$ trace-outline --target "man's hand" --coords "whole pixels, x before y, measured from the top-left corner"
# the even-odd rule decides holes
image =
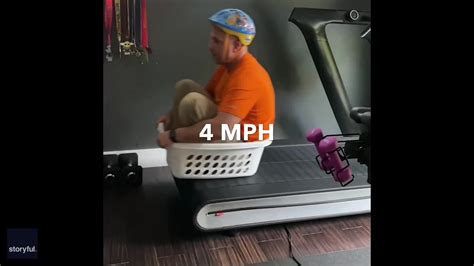
[[[169,115],[164,115],[160,117],[156,123],[155,128],[157,128],[159,124],[159,123],[163,122],[161,123],[165,123],[164,124],[165,129],[168,125],[170,121]]]
[[[161,147],[166,149],[170,147],[173,143],[170,138],[170,131],[166,131],[164,132],[159,134],[157,141],[157,144]]]

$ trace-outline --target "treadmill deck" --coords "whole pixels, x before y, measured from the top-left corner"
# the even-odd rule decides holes
[[[314,145],[310,144],[282,145],[275,142],[270,146],[265,148],[258,171],[254,176],[222,179],[205,179],[199,180],[174,178],[182,199],[192,211],[196,227],[201,230],[219,230],[273,223],[357,214],[370,212],[370,186],[367,182],[367,166],[359,164],[356,160],[349,160],[354,176],[353,182],[344,187],[319,168],[315,160],[316,152]]]

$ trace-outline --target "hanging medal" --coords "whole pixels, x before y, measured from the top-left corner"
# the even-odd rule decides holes
[[[121,57],[122,53],[121,36],[122,29],[121,20],[121,8],[120,1],[122,0],[113,0],[115,1],[115,5],[116,25],[117,38],[119,45],[119,54]]]
[[[106,43],[105,54],[106,52],[106,59],[109,63],[113,60],[113,56],[111,48],[111,36],[112,26],[113,6],[113,0],[106,0],[105,17],[104,15],[105,20],[106,38],[107,38]]]
[[[124,55],[130,55],[133,53],[134,49],[134,45],[131,41],[131,20],[130,22],[131,16],[131,11],[130,0],[125,0],[124,6],[125,8],[124,12],[121,14],[125,17],[122,17],[125,25],[124,26],[124,41],[122,44],[122,50]]]
[[[147,9],[146,0],[141,0],[141,44],[143,48],[143,61],[147,63],[148,61],[148,54],[151,53],[151,50],[148,43],[148,26]]]

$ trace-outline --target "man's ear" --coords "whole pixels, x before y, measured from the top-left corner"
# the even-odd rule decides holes
[[[233,36],[233,52],[239,52],[242,48],[244,46],[237,37]]]

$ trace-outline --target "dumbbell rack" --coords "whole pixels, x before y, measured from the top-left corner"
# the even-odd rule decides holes
[[[335,173],[336,178],[343,187],[351,183],[354,179],[354,175],[352,173],[352,178],[350,181],[343,183],[345,182],[340,181],[339,174],[346,169],[350,167],[349,158],[346,153],[344,149],[342,144],[350,143],[360,141],[358,140],[350,139],[356,137],[360,137],[360,134],[329,134],[331,135],[326,135],[320,140],[322,140],[328,137],[336,137],[339,145],[336,149],[328,152],[329,153],[337,153],[341,161],[345,162],[346,165]],[[330,175],[334,174],[335,169],[331,167],[328,170],[324,163],[330,158],[321,159],[321,155],[319,153],[315,158],[315,159],[319,167],[324,170],[326,174]]]

